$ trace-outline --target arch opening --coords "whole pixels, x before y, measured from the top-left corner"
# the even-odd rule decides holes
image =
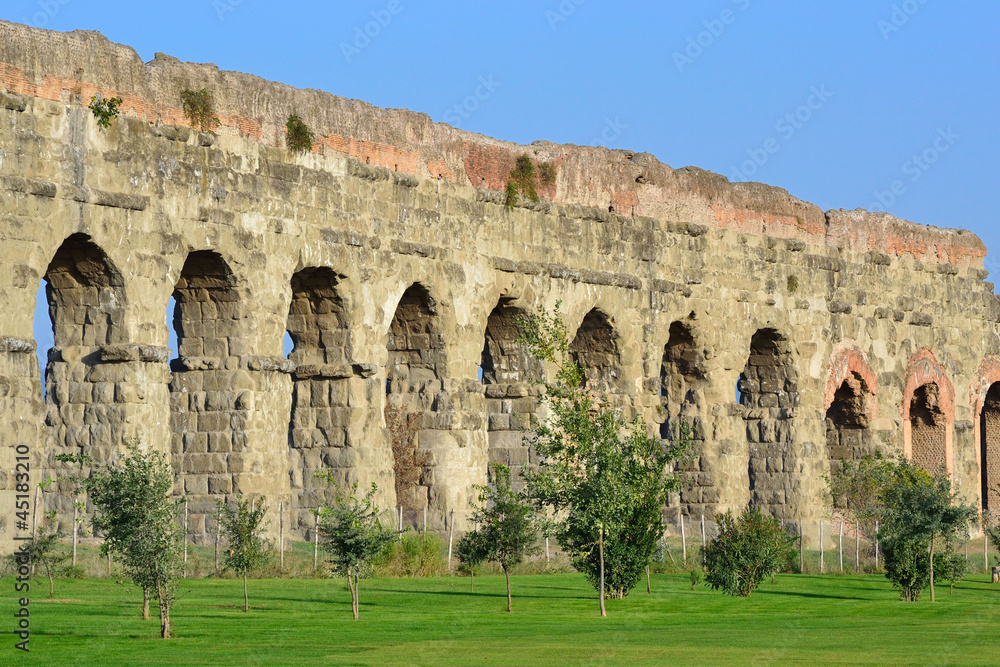
[[[520,335],[518,320],[527,314],[524,310],[513,305],[511,299],[502,298],[488,318],[481,361],[482,381],[485,386],[489,455],[490,463],[501,463],[517,469],[525,465],[537,469],[537,460],[533,452],[524,443],[524,432],[531,428],[532,416],[537,412],[538,404],[530,384],[543,378],[542,364],[528,353],[525,347],[517,342]],[[515,487],[520,488],[523,484],[522,476],[514,475]]]
[[[438,414],[450,409],[450,400],[444,389],[445,354],[439,319],[433,298],[423,285],[416,283],[408,288],[401,297],[391,323],[388,336],[388,366],[386,372],[386,393],[385,420],[393,454],[395,486],[397,502],[409,515],[407,519],[413,526],[417,520],[417,513],[428,507],[435,506],[437,500],[432,475],[428,474],[434,462],[433,449],[436,432],[448,430]]]
[[[988,390],[981,415],[981,440],[980,444],[981,486],[982,510],[987,511],[995,511],[1000,510],[1000,383],[994,383]]]
[[[705,380],[704,365],[704,354],[696,347],[693,334],[689,326],[679,321],[671,324],[669,338],[664,350],[660,371],[660,388],[661,406],[664,411],[666,419],[661,426],[661,437],[668,438],[675,436],[677,423],[687,407],[698,405],[700,392]]]
[[[932,382],[918,387],[911,398],[909,415],[912,461],[915,465],[933,473],[946,469],[947,422],[941,403],[940,388],[936,383]]]
[[[618,344],[618,337],[611,320],[605,313],[595,308],[585,316],[569,348],[572,358],[584,369],[584,387],[614,391],[621,389],[622,371],[621,355]]]
[[[834,393],[833,400],[826,413],[827,454],[832,471],[838,470],[843,460],[858,460],[871,453],[868,429],[871,420],[869,406],[872,399],[872,393],[863,377],[856,372],[852,372]]]
[[[312,529],[306,508],[314,507],[323,500],[332,500],[333,490],[315,476],[318,471],[328,469],[344,489],[352,482],[350,465],[341,465],[343,448],[348,445],[349,413],[349,395],[350,333],[340,286],[344,277],[327,267],[302,269],[291,277],[291,298],[287,317],[284,347],[287,358],[295,363],[297,369],[293,377],[291,417],[288,434],[290,453],[290,488],[298,497],[298,524],[301,529]]]
[[[791,346],[785,337],[773,329],[761,329],[752,336],[747,365],[739,380],[740,403],[743,407],[748,449],[748,478],[750,502],[773,516],[782,516],[798,465],[791,451],[794,411],[799,401],[798,387]]]

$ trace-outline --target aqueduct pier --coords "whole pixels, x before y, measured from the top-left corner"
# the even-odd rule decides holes
[[[72,472],[56,455],[85,453],[106,462],[129,436],[169,453],[191,507],[191,538],[205,542],[214,502],[240,494],[264,494],[287,509],[287,530],[303,539],[313,526],[308,511],[330,492],[313,474],[327,468],[342,482],[378,482],[385,507],[405,506],[410,522],[427,506],[431,528],[442,530],[451,515],[464,527],[474,484],[485,481],[489,461],[533,465],[522,429],[539,408],[534,380],[552,371],[528,359],[516,342],[518,313],[561,302],[577,357],[589,367],[587,381],[667,435],[682,417],[693,425],[697,448],[677,507],[695,516],[752,502],[807,528],[825,513],[825,473],[840,460],[877,449],[900,450],[928,468],[947,467],[961,493],[984,508],[1000,509],[1000,308],[982,265],[987,250],[972,233],[926,227],[867,211],[823,211],[774,187],[736,183],[695,168],[673,169],[647,154],[544,143],[520,146],[460,131],[409,111],[389,110],[158,55],[150,62],[93,32],[56,33],[0,22],[0,434],[3,540],[14,536],[15,453],[30,449],[33,483]],[[515,159],[523,153],[555,166],[556,183],[542,187],[543,202],[506,208],[502,191]],[[179,109],[181,90],[212,90],[221,124],[215,133],[193,131]],[[39,285],[44,283],[56,342],[39,377],[32,317]],[[426,470],[401,486],[391,440],[403,433],[426,455]],[[295,112],[317,133],[313,151],[299,155],[283,148],[284,120]],[[86,105],[94,94],[124,99],[122,116],[102,130]],[[66,522],[72,514],[69,484],[57,481],[45,500]],[[178,350],[168,350],[168,325],[177,330]],[[282,354],[286,331],[295,349]]]

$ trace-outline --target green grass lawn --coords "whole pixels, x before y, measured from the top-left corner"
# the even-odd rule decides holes
[[[766,583],[752,599],[730,599],[703,586],[692,592],[687,575],[653,575],[653,595],[646,595],[644,583],[626,600],[608,602],[608,618],[600,619],[595,594],[579,573],[515,577],[513,614],[505,613],[503,577],[477,577],[475,594],[466,578],[369,580],[361,583],[361,621],[352,621],[346,583],[331,579],[251,580],[251,614],[242,613],[242,588],[239,580],[203,579],[182,581],[173,617],[175,639],[158,640],[158,622],[139,620],[140,593],[106,579],[57,580],[55,600],[45,600],[47,583],[33,584],[31,653],[26,657],[13,650],[13,581],[0,579],[1,664],[99,665],[430,664],[801,664],[997,664],[1000,660],[1000,588],[979,575],[960,584],[950,596],[946,585],[939,588],[938,602],[902,603],[883,577],[782,575],[775,586]]]

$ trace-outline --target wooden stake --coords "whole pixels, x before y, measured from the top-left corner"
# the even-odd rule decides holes
[[[687,562],[686,541],[685,529],[684,520],[684,516],[681,512],[680,517],[680,529],[682,541],[682,559],[685,563]]]
[[[841,521],[839,535],[839,545],[838,549],[839,553],[839,569],[842,574],[844,570],[843,563],[843,539],[844,523],[843,518]]]
[[[427,507],[426,504],[423,510],[423,535],[425,535],[426,537],[427,529]]]
[[[600,526],[599,541],[600,578],[600,612],[602,617],[606,617],[607,615],[605,607],[605,576],[604,559],[603,536],[604,536],[603,525]]]
[[[403,522],[403,509],[401,503],[398,508],[398,538],[400,542],[402,540]]]
[[[879,565],[879,542],[877,537],[879,530],[879,524],[880,523],[876,522],[875,539],[875,569],[877,572]]]
[[[860,528],[859,521],[856,521],[856,573],[860,573]]]
[[[279,566],[280,570],[284,571],[284,547],[283,532],[284,527],[283,514],[283,501],[279,501]]]
[[[34,540],[36,536],[38,512],[41,500],[41,487],[36,484],[33,510],[32,523],[32,539]]]
[[[546,566],[548,567],[550,563],[549,537],[547,534],[545,537],[545,550]]]
[[[800,573],[805,573],[804,562],[804,533],[801,521],[800,521],[798,526],[800,535]]]
[[[988,533],[984,529],[984,572],[989,572],[989,557],[988,559],[989,551],[989,537]]]
[[[454,510],[451,510],[449,516],[449,533],[448,550],[447,567],[449,572],[450,572],[452,556],[453,541],[454,525]]]
[[[706,538],[705,517],[703,512],[701,515],[701,527],[702,549],[702,564],[704,567],[704,556],[706,545]]]
[[[111,552],[109,551],[107,555],[107,559],[108,577],[110,578],[112,575],[112,563]]]
[[[220,546],[221,536],[221,523],[217,518],[215,549],[214,555],[215,559],[215,571],[218,572],[219,570]]]
[[[314,572],[318,571],[319,532],[319,515],[318,510],[315,516],[314,535]]]
[[[184,565],[183,572],[183,577],[186,578],[187,573],[188,551],[188,539],[189,517],[189,501],[185,500],[184,528],[183,543],[183,561]]]
[[[73,542],[72,561],[72,565],[76,567],[77,559],[78,533],[78,507],[75,500],[74,502],[73,529]]]
[[[820,560],[820,573],[823,574],[825,567],[824,561],[823,526],[823,521],[821,518],[819,525],[819,538]]]

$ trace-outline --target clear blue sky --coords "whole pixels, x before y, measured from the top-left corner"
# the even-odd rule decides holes
[[[693,164],[728,176],[774,184],[825,209],[881,206],[897,216],[926,224],[971,229],[1000,254],[1000,235],[986,194],[996,192],[1000,95],[1000,4],[994,0],[840,0],[836,2],[737,0],[643,2],[598,0],[554,0],[469,3],[452,0],[354,0],[350,2],[265,2],[261,0],[176,0],[169,4],[113,0],[5,0],[0,18],[57,30],[92,29],[136,49],[148,61],[158,50],[188,61],[208,62],[301,87],[312,87],[386,107],[406,107],[472,131],[522,143],[540,139],[585,145],[605,140],[610,147],[650,152],[674,168]],[[876,194],[889,191],[897,180],[905,191],[891,202]],[[357,38],[367,28],[374,38]],[[991,256],[987,268],[1000,271]],[[484,99],[465,101],[478,91]]]

